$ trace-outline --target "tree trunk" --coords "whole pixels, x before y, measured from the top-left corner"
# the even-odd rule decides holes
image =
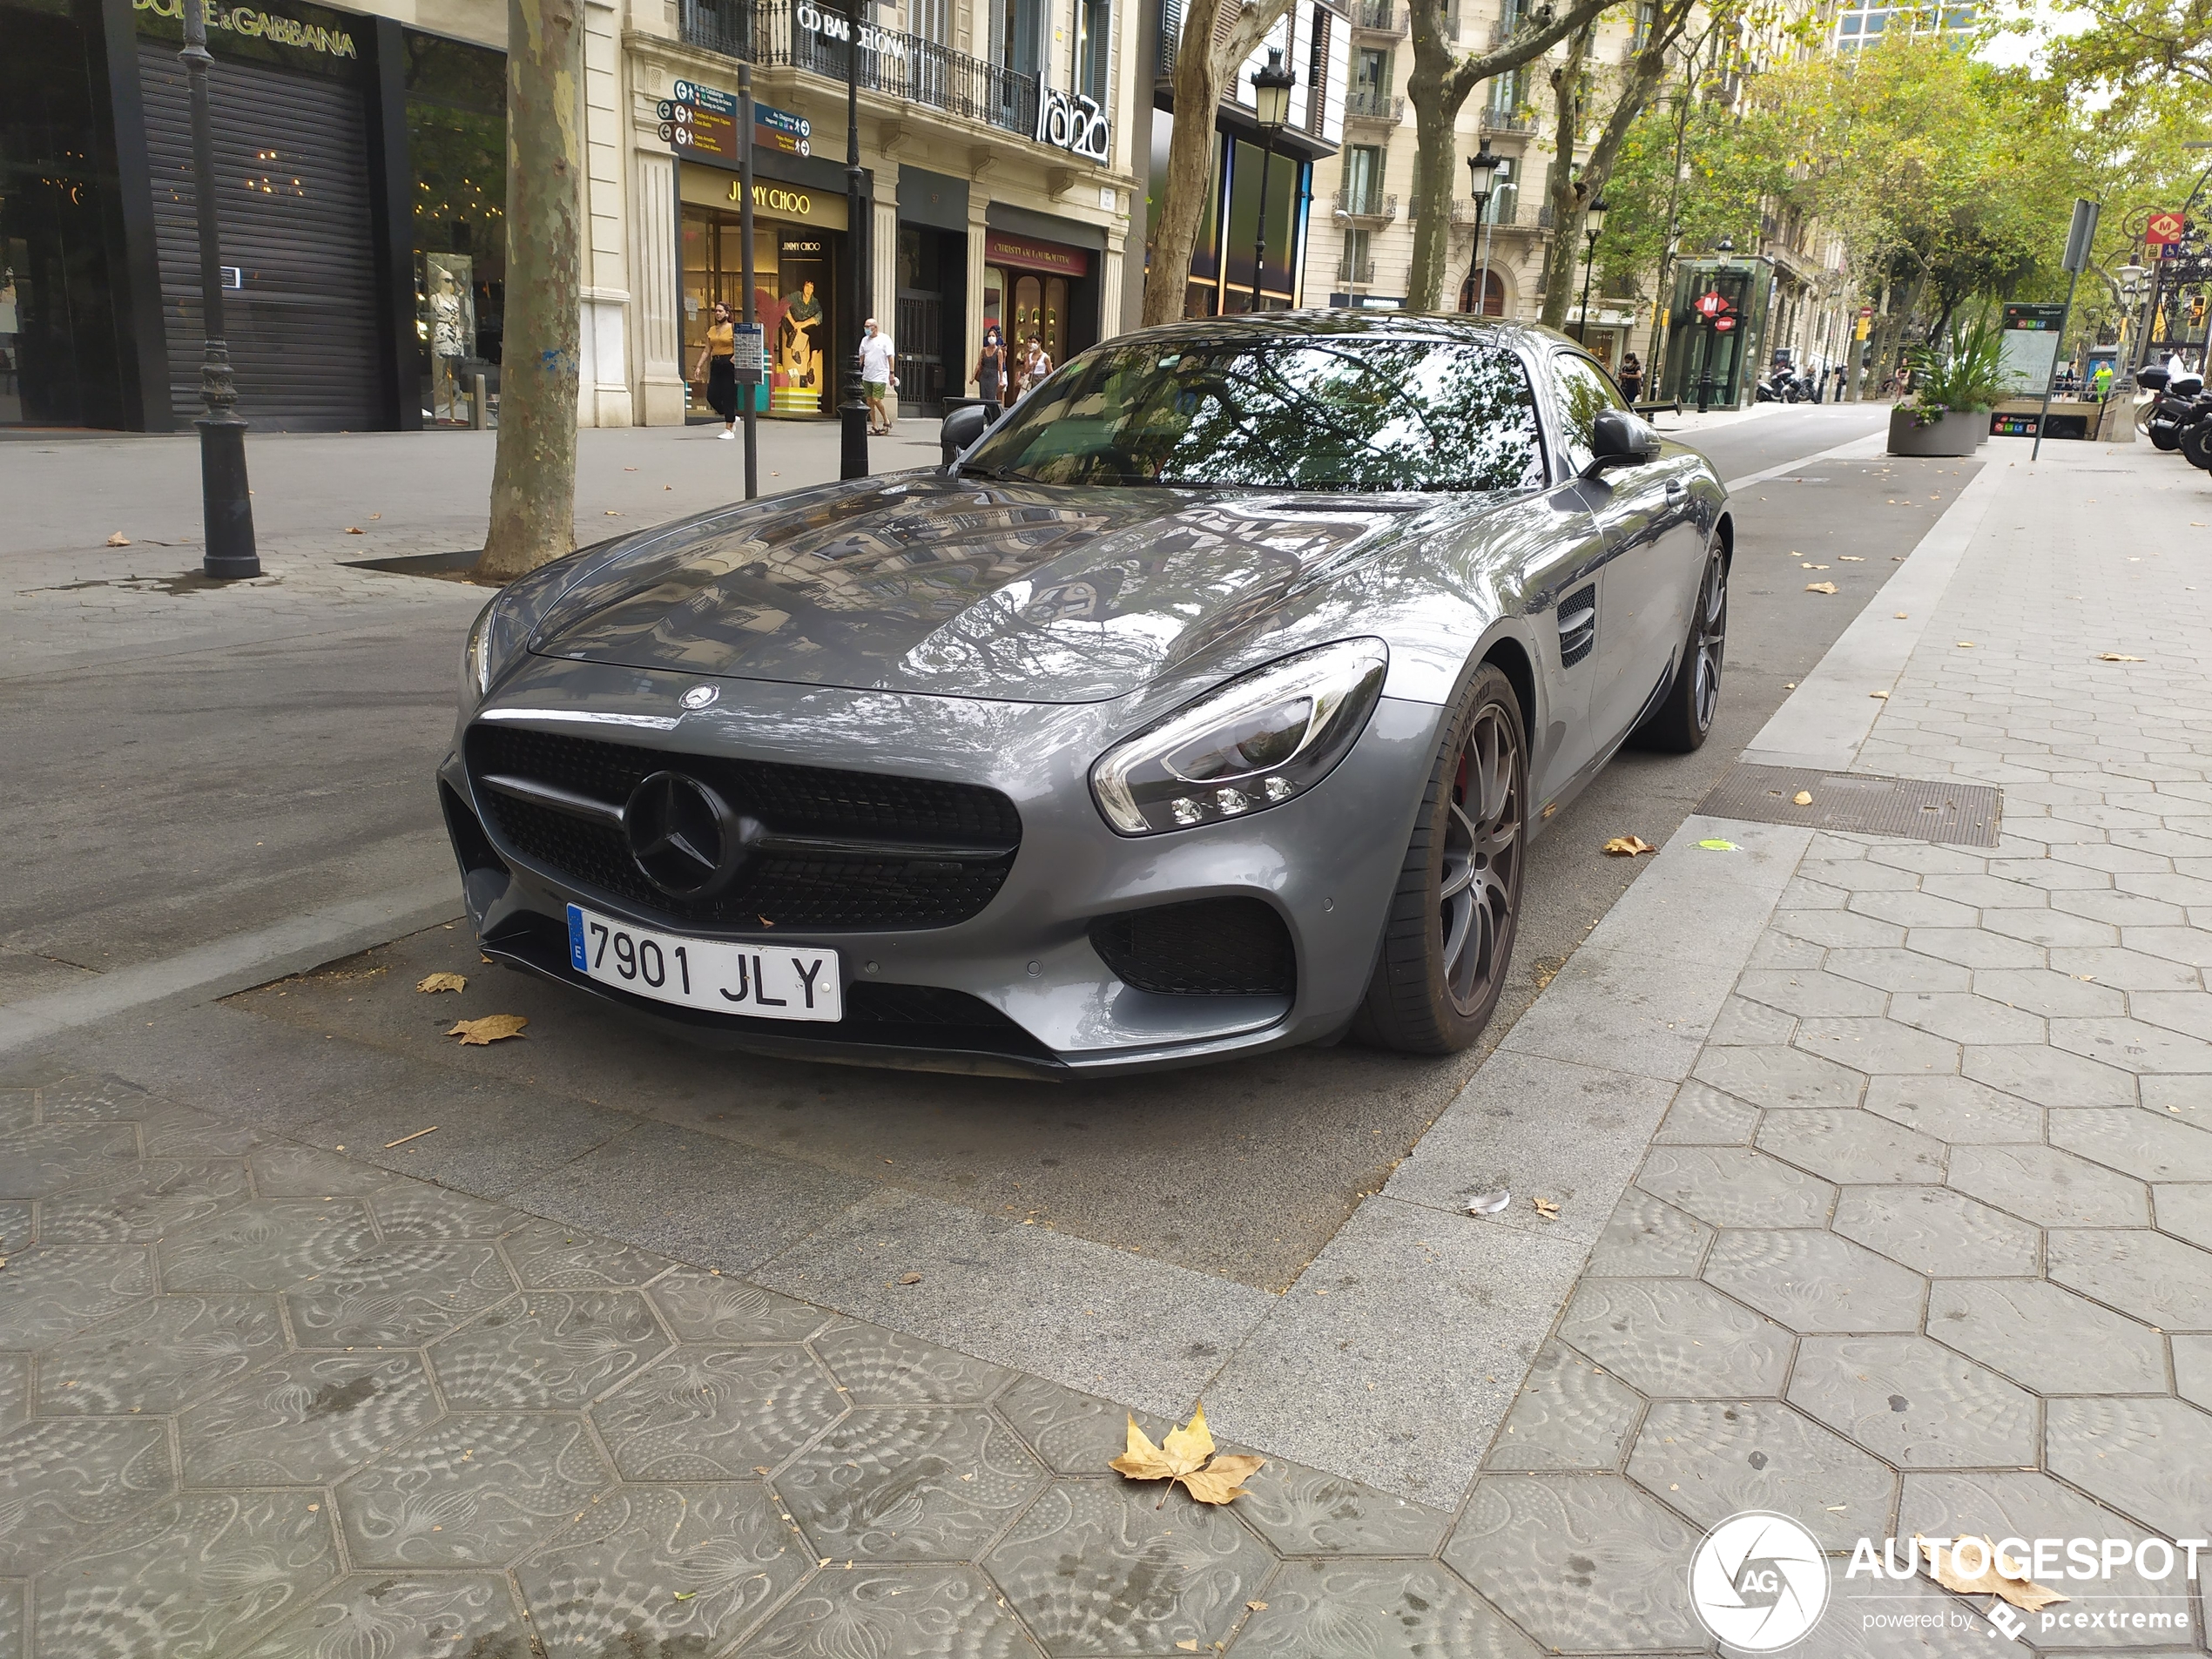
[[[1543,299],[1539,321],[1547,327],[1561,329],[1575,288],[1577,266],[1583,246],[1581,228],[1587,197],[1579,186],[1574,160],[1582,122],[1581,84],[1593,33],[1587,27],[1570,39],[1567,58],[1550,71],[1555,111],[1554,157],[1547,190],[1553,219],[1550,239],[1546,246],[1541,283]]]
[[[1211,193],[1215,115],[1227,78],[1290,9],[1290,0],[1243,0],[1234,29],[1217,44],[1215,37],[1224,7],[1239,4],[1239,0],[1190,0],[1183,16],[1173,80],[1175,110],[1160,221],[1146,273],[1142,321],[1148,327],[1183,318],[1190,264]]]
[[[1447,266],[1449,212],[1456,160],[1453,152],[1456,117],[1468,97],[1481,82],[1535,60],[1561,39],[1586,26],[1616,0],[1582,0],[1541,27],[1525,28],[1490,53],[1456,58],[1444,24],[1445,0],[1408,0],[1414,66],[1406,81],[1407,94],[1416,111],[1417,155],[1414,176],[1426,207],[1416,223],[1413,258],[1406,304],[1413,310],[1438,310]]]
[[[475,570],[479,576],[509,580],[572,550],[578,415],[582,145],[583,17],[580,0],[509,0],[507,240],[501,402],[487,543]]]

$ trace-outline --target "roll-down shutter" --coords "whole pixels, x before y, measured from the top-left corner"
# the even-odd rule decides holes
[[[211,75],[222,264],[239,268],[241,285],[225,293],[226,327],[244,415],[260,429],[361,429],[382,424],[363,94],[356,85],[223,58]],[[172,402],[180,422],[200,414],[201,301],[185,78],[173,46],[141,42],[140,58]]]

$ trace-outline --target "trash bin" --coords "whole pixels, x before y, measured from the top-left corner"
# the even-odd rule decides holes
[[[990,421],[994,424],[1003,410],[995,401],[967,396],[947,396],[942,401],[942,416],[948,417],[960,408],[980,406],[986,407],[990,412]],[[956,459],[958,448],[941,439],[941,463],[948,466]]]

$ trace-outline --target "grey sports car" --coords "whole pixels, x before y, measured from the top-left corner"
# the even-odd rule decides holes
[[[1430,1054],[1472,1043],[1497,1001],[1513,944],[1528,841],[1624,742],[1694,750],[1711,726],[1720,688],[1733,533],[1724,489],[1707,462],[1625,410],[1608,375],[1571,341],[1530,327],[1404,314],[1311,312],[1186,323],[1122,337],[1072,359],[988,429],[981,408],[947,418],[954,463],[791,492],[583,550],[508,587],[482,614],[467,644],[457,738],[438,781],[471,913],[486,953],[733,1047],[802,1056],[1058,1076],[1168,1067],[1343,1036]]]

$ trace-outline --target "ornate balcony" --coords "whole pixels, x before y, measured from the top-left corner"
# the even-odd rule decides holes
[[[1351,22],[1353,31],[1399,37],[1406,32],[1407,15],[1393,0],[1352,0]]]
[[[1366,286],[1373,283],[1375,267],[1373,260],[1370,259],[1363,261],[1339,260],[1336,271],[1336,281],[1347,286]]]
[[[1372,227],[1386,225],[1397,217],[1398,196],[1375,191],[1339,190],[1335,194],[1333,203],[1334,216],[1340,220],[1366,222]]]
[[[1386,96],[1365,88],[1355,88],[1346,96],[1345,118],[1347,121],[1395,125],[1402,123],[1406,99],[1402,97]]]

